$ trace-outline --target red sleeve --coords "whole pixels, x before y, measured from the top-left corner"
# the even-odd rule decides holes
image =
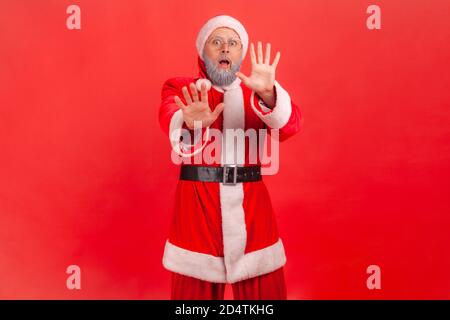
[[[172,78],[166,81],[163,85],[161,96],[161,104],[159,110],[159,119],[160,125],[163,131],[169,136],[170,132],[169,131],[171,121],[176,111],[181,110],[176,104],[174,100],[176,94],[185,104],[186,102],[182,93],[181,88],[184,86],[189,84],[192,80],[188,78],[179,78]],[[185,123],[184,126],[186,128]]]
[[[184,121],[182,111],[175,102],[174,97],[177,96],[186,104],[182,91],[183,86],[189,86],[189,84],[194,82],[194,79],[178,77],[167,80],[163,85],[161,97],[161,103],[159,111],[159,119],[160,125],[165,134],[169,136],[170,142],[174,151],[180,155],[187,156],[191,156],[202,150],[197,148],[196,148],[198,140],[202,144],[201,136],[202,138],[204,136],[206,128],[196,131],[188,129]],[[189,135],[182,138],[182,129],[189,133]]]

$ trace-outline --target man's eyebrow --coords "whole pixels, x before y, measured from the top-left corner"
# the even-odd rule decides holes
[[[223,39],[221,40],[225,39],[224,37],[220,36],[213,36],[209,38],[209,40],[216,39]],[[238,40],[240,41],[239,37],[233,36],[227,39],[230,40]]]

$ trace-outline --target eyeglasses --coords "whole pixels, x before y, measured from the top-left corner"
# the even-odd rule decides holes
[[[215,49],[217,50],[221,49],[224,44],[227,44],[229,49],[232,50],[236,51],[241,49],[242,48],[242,44],[240,40],[236,39],[230,39],[227,41],[226,41],[222,38],[218,37],[214,37],[207,43]]]

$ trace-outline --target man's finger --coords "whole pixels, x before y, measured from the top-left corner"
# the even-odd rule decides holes
[[[276,68],[279,62],[281,53],[279,52],[277,52],[277,53],[272,64],[273,67]]]
[[[224,105],[225,107],[224,103],[221,103],[217,105],[212,113],[214,119],[217,119],[222,111],[224,110]]]
[[[182,109],[186,108],[186,107],[183,103],[181,99],[177,96],[176,97],[175,95],[174,100],[177,105],[178,106]]]
[[[236,72],[236,74],[235,75],[240,79],[244,82],[243,83],[247,85],[249,82],[249,78],[242,73],[240,72]]]
[[[208,100],[208,94],[207,92],[205,83],[202,83],[201,88],[201,100],[202,102],[206,102],[207,104]]]
[[[258,56],[258,63],[263,63],[263,58],[262,45],[261,41],[258,41],[258,49],[257,47],[258,54],[257,52]]]
[[[195,102],[199,101],[198,96],[198,92],[196,86],[192,83],[191,82],[190,87],[191,92],[193,99],[194,103]]]
[[[192,100],[190,95],[186,86],[185,85],[182,89],[183,94],[187,104],[189,105],[192,104]]]
[[[250,53],[252,66],[254,64],[256,64],[256,57],[254,45],[255,44],[251,43],[251,47],[250,50],[251,48]]]
[[[265,55],[265,59],[264,63],[266,64],[270,64],[271,47],[271,45],[272,44],[268,43],[267,42]]]

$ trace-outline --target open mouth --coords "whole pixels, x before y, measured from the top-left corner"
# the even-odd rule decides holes
[[[219,67],[224,69],[228,69],[230,67],[231,63],[231,61],[230,60],[226,58],[221,58],[223,59],[219,59]]]

